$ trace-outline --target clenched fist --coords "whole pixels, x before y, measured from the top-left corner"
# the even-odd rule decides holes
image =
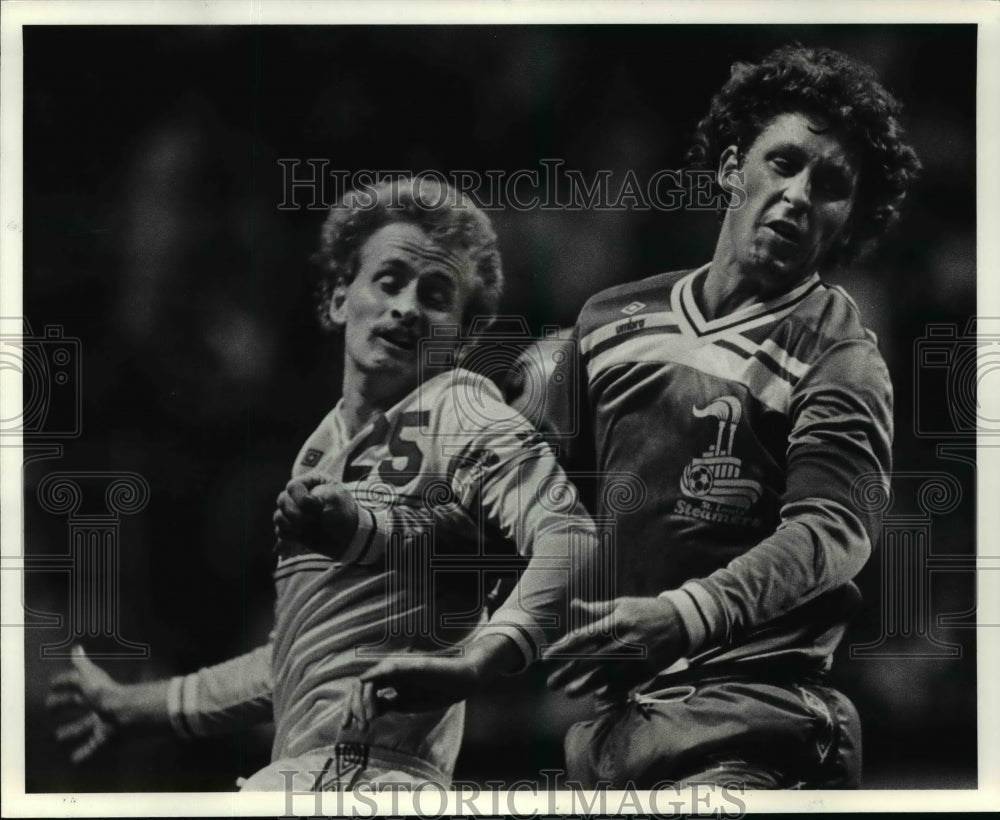
[[[357,503],[341,483],[321,473],[311,472],[291,480],[277,498],[277,508],[274,515],[275,532],[279,539],[299,542],[333,558],[340,557],[350,544],[359,527],[359,512]]]

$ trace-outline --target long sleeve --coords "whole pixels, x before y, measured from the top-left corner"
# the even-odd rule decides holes
[[[887,369],[874,344],[865,339],[837,343],[817,359],[793,392],[791,408],[792,427],[787,452],[787,481],[781,509],[781,522],[773,534],[708,577],[687,582],[681,588],[664,593],[678,608],[690,635],[692,654],[705,647],[727,642],[748,629],[774,619],[850,581],[866,562],[880,533],[881,517],[852,495],[863,477],[876,476],[883,489],[888,492],[892,435],[892,393]]]
[[[482,498],[486,511],[515,541],[521,554],[530,558],[513,591],[494,614],[481,634],[502,634],[514,641],[521,650],[525,666],[536,659],[544,648],[569,630],[568,604],[573,597],[582,597],[600,581],[592,576],[599,571],[595,526],[580,502],[576,490],[545,445],[533,458],[522,461],[514,470],[506,471],[487,487]]]
[[[469,373],[457,374],[449,392],[439,395],[428,423],[432,429],[427,440],[435,450],[449,453],[430,495],[425,491],[420,503],[398,503],[362,510],[357,534],[347,552],[347,561],[368,565],[384,561],[390,539],[403,532],[413,542],[420,542],[420,535],[433,528],[436,543],[465,544],[467,557],[487,568],[492,562],[483,540],[496,538],[514,544],[524,560],[515,562],[523,569],[516,587],[493,616],[488,630],[502,632],[519,646],[526,663],[537,657],[543,648],[567,630],[569,596],[581,593],[591,567],[596,544],[595,526],[580,501],[578,491],[561,468],[552,449],[532,426],[503,402],[499,390],[489,380]],[[464,416],[469,395],[476,397],[474,423]]]
[[[239,730],[251,725],[273,719],[272,706],[271,644],[269,643],[248,653],[185,676],[178,676],[169,681],[167,696],[171,725],[181,737],[211,736]]]

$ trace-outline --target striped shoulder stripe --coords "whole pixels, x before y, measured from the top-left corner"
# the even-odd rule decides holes
[[[634,318],[620,317],[596,329],[583,338],[580,343],[580,348],[584,362],[625,341],[641,336],[661,333],[678,334],[682,331],[671,311],[640,315]]]
[[[730,338],[709,344],[678,335],[676,344],[664,344],[662,337],[634,338],[595,357],[587,367],[591,385],[619,366],[633,367],[645,365],[677,365],[690,368],[707,375],[741,384],[761,403],[781,413],[788,412],[792,391],[800,378],[786,368],[777,367],[773,356],[762,357],[755,355]],[[789,363],[797,370],[800,363]]]
[[[793,387],[799,379],[783,368],[772,358],[760,350],[754,353],[748,353],[739,346],[725,339],[720,339],[713,343],[736,354],[747,360],[755,359],[759,362],[777,377],[787,382]]]
[[[751,358],[757,358],[778,376],[794,384],[805,375],[810,366],[788,353],[772,339],[765,339],[761,344],[756,344],[740,334],[728,334],[724,337],[713,341],[713,343],[727,348],[746,359]]]

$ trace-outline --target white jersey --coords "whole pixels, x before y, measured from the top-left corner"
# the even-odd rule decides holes
[[[293,477],[315,471],[345,484],[362,508],[361,525],[346,555],[292,543],[279,543],[276,570],[276,622],[269,650],[250,654],[242,682],[211,703],[201,696],[227,689],[210,668],[178,681],[172,699],[176,722],[198,734],[233,724],[243,705],[256,707],[270,693],[276,727],[272,759],[283,759],[342,742],[364,746],[366,757],[448,781],[457,756],[463,728],[463,705],[420,715],[390,713],[375,719],[364,737],[340,729],[345,697],[354,678],[381,659],[398,653],[453,650],[484,624],[489,570],[513,570],[516,552],[506,558],[489,547],[497,542],[516,543],[521,554],[532,559],[516,590],[486,628],[511,637],[521,649],[527,663],[566,628],[567,577],[584,568],[594,544],[593,527],[547,445],[522,417],[505,405],[493,383],[460,368],[438,375],[349,437],[338,404],[303,445],[292,470]],[[243,687],[252,696],[242,701],[235,690]]]

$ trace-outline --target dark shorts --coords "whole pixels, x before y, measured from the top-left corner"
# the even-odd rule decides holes
[[[691,782],[773,789],[847,789],[860,787],[861,741],[859,717],[853,705],[842,693],[814,681],[769,683],[735,678],[673,682],[662,677],[643,693],[623,703],[608,707],[594,720],[573,725],[566,737],[567,776],[587,788],[652,788],[658,784]]]

